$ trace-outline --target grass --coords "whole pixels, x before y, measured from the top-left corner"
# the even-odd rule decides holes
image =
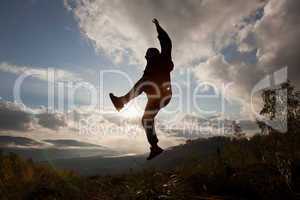
[[[191,162],[187,159],[183,165],[167,170],[148,169],[144,171],[118,175],[104,176],[82,177],[73,172],[54,169],[49,166],[37,164],[13,154],[5,155],[0,154],[0,199],[97,199],[101,200],[124,199],[189,199],[296,199],[299,192],[300,178],[299,174],[300,168],[300,138],[298,134],[273,134],[265,136],[256,136],[250,139],[235,139],[228,141],[228,138],[218,138],[225,141],[224,145],[217,149],[215,154],[209,156],[205,159],[201,158],[197,159],[197,155],[191,155]]]

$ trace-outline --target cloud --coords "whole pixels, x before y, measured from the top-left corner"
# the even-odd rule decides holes
[[[119,152],[139,154],[144,153],[149,151],[149,146],[143,129],[139,120],[132,120],[125,119],[117,114],[109,114],[102,113],[96,110],[91,110],[84,106],[76,110],[65,113],[49,112],[44,108],[34,109],[27,108],[26,106],[20,105],[10,102],[3,102],[3,104],[8,105],[6,110],[2,112],[1,119],[8,119],[10,116],[10,126],[2,127],[4,123],[0,123],[0,135],[30,138],[36,141],[40,141],[44,144],[46,141],[47,145],[34,145],[32,146],[51,147],[59,148],[63,146],[85,148],[94,147],[91,144],[105,146],[111,149],[114,149]],[[182,117],[172,124],[168,124],[167,121],[159,118],[156,121],[156,129],[161,146],[165,148],[177,145],[184,143],[187,138],[196,137],[203,137],[209,135],[205,128],[213,121],[205,119],[193,115],[184,115],[184,120]],[[18,117],[12,117],[16,115],[10,115],[11,110],[16,110],[26,116],[30,116],[28,120]],[[217,133],[217,119],[212,125],[211,136]],[[14,127],[31,127],[27,128],[17,129]],[[14,143],[15,145],[24,146],[24,144],[20,144]],[[9,137],[5,144],[9,143]]]
[[[207,80],[220,86],[224,83],[233,82],[233,84],[228,92],[231,99],[238,99],[246,108],[241,109],[241,112],[249,113],[250,109],[250,95],[253,88],[262,79],[287,66],[288,68],[288,79],[299,88],[300,84],[299,76],[300,70],[299,66],[300,62],[298,55],[300,51],[299,41],[295,38],[300,38],[300,28],[299,24],[300,18],[300,14],[296,8],[300,6],[300,2],[293,0],[269,0],[262,9],[261,16],[250,22],[244,22],[238,25],[233,42],[237,47],[236,52],[240,51],[246,53],[257,49],[256,59],[258,61],[254,63],[248,63],[244,60],[239,58],[238,59],[226,60],[226,55],[219,53],[213,56],[209,57],[207,61],[198,65],[194,70],[196,76],[200,80]]]
[[[0,130],[9,130],[28,131],[39,128],[41,126],[50,129],[57,130],[62,127],[66,127],[67,123],[64,114],[55,112],[49,112],[44,110],[44,108],[34,109],[29,108],[24,105],[8,101],[0,100]]]
[[[67,124],[66,119],[64,114],[54,113],[45,112],[37,115],[38,123],[42,126],[50,129],[57,130],[61,127],[63,127],[67,126]]]
[[[65,140],[55,140],[47,139],[49,140],[45,140],[43,141],[49,143],[53,145],[57,148],[69,148],[74,147],[72,148],[78,147],[82,148],[86,147],[99,148],[105,148],[103,147],[102,146],[89,143],[77,141],[78,140],[69,140],[71,139]]]
[[[9,130],[29,130],[32,126],[32,115],[26,111],[22,105],[20,105],[13,103],[0,100],[0,129]]]
[[[300,37],[300,28],[299,24],[300,18],[300,14],[298,9],[300,5],[300,2],[296,0],[271,0],[265,7],[264,11],[265,15],[261,20],[256,23],[252,30],[255,35],[257,40],[258,55],[259,62],[257,66],[262,69],[267,73],[269,73],[286,66],[288,67],[289,77],[299,87],[300,81],[298,77],[300,70],[299,66],[300,64],[299,56],[300,48],[300,41],[296,39]]]
[[[69,144],[71,146],[93,146],[91,144],[105,146],[120,152],[138,154],[147,152],[149,146],[143,129],[140,124],[140,119],[138,124],[134,121],[129,121],[125,119],[121,119],[117,114],[114,116],[107,116],[106,114],[93,110],[86,109],[85,107],[65,113],[52,112],[48,111],[44,108],[33,109],[26,106],[2,100],[4,101],[0,101],[0,135],[15,137],[23,137],[38,141],[42,141],[46,142],[51,143],[58,148],[61,143]],[[162,147],[167,147],[177,145],[183,142],[183,139],[172,137],[159,130],[158,132]],[[9,137],[5,144],[9,143]],[[13,140],[11,138],[11,142],[16,145]],[[87,128],[87,132],[83,131]],[[20,144],[19,146],[25,146]],[[79,142],[74,142],[75,140]]]
[[[89,0],[68,0],[65,5],[68,9],[71,6],[80,28],[83,34],[89,39],[94,42],[96,48],[100,51],[111,57],[116,63],[120,63],[129,59],[130,62],[137,63],[142,63],[147,48],[151,46],[158,46],[155,29],[151,21],[154,17],[159,19],[162,25],[169,32],[174,44],[174,59],[177,66],[181,65],[188,66],[192,63],[205,59],[212,55],[226,43],[230,40],[230,36],[235,27],[235,25],[241,21],[243,17],[248,15],[259,6],[262,5],[263,0],[255,0],[251,1],[237,0],[224,1],[214,0],[190,0],[186,1],[178,0],[151,1],[145,0],[115,0],[109,1],[97,0],[93,1]]]
[[[31,76],[40,80],[52,82],[55,81],[77,81],[82,79],[78,76],[78,75],[68,71],[59,69],[51,68],[43,68],[28,66],[23,66],[15,65],[4,62],[0,63],[0,71],[13,74],[20,75],[26,75]],[[52,80],[48,78],[48,75],[52,75],[53,74],[56,80]]]

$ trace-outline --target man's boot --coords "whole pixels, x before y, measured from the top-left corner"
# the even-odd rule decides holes
[[[150,160],[162,153],[164,150],[157,145],[153,145],[155,146],[150,147],[150,151],[151,150],[149,155],[147,159],[148,160]]]
[[[124,102],[123,104],[122,98],[114,96],[111,92],[109,95],[112,102],[117,111],[120,111],[124,106]]]

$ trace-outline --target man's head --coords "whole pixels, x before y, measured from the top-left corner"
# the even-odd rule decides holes
[[[158,49],[156,48],[148,48],[148,49],[145,56],[146,60],[149,60],[159,55],[160,55],[160,53]]]

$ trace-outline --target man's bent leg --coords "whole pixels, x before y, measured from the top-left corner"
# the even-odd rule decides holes
[[[120,111],[124,106],[126,104],[131,100],[136,97],[140,95],[144,90],[144,88],[145,82],[143,78],[141,78],[127,94],[123,96],[119,97],[114,96],[111,92],[109,95],[114,105],[117,110]]]
[[[144,90],[145,82],[143,78],[141,78],[133,87],[127,94],[119,98],[123,99],[122,100],[124,104],[126,104],[131,100],[140,95]]]

